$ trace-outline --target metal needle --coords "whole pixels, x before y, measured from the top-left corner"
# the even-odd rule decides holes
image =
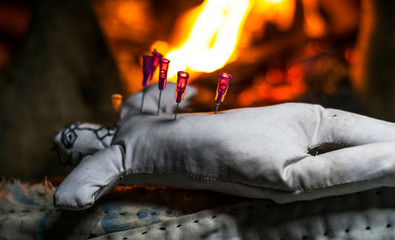
[[[144,88],[143,91],[142,101],[141,102],[140,113],[142,113],[143,109],[144,102],[146,90],[146,88]]]
[[[158,104],[157,115],[159,115],[160,106],[161,98],[162,91],[161,89],[159,95]]]
[[[176,120],[178,112],[179,104],[178,102],[176,108],[175,116],[174,120]]]

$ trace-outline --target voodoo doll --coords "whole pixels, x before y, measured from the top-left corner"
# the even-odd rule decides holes
[[[163,94],[159,117],[157,113],[158,89],[155,85],[146,89],[144,111],[140,112],[141,91],[125,100],[122,107],[120,122],[118,128],[109,128],[93,124],[79,123],[70,125],[56,136],[55,143],[60,157],[64,163],[68,162],[77,165],[59,186],[54,196],[54,203],[57,207],[71,209],[86,209],[105,193],[118,184],[148,184],[193,189],[205,189],[245,197],[271,199],[280,203],[321,198],[327,196],[351,193],[383,186],[395,186],[395,124],[335,109],[326,109],[320,106],[300,103],[290,103],[258,108],[245,108],[213,113],[183,113],[175,121],[173,114],[176,104],[174,100],[175,84],[169,83]],[[197,91],[189,86],[185,96],[186,100],[179,106],[184,108]]]

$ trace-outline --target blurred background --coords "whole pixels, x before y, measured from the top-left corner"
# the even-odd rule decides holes
[[[186,70],[191,74],[190,83],[199,89],[199,94],[188,111],[213,111],[215,107],[214,98],[219,72],[227,72],[233,75],[225,101],[220,105],[220,110],[244,107],[264,106],[286,102],[307,102],[358,113],[390,121],[395,121],[395,110],[392,106],[395,96],[394,80],[395,72],[395,17],[392,13],[395,9],[395,2],[388,0],[377,1],[371,0],[193,0],[189,1],[173,0],[69,0],[61,1],[39,0],[0,0],[0,176],[31,180],[40,179],[46,176],[64,176],[72,168],[59,165],[55,152],[51,152],[52,141],[57,132],[70,123],[77,121],[84,121],[110,124],[112,120],[110,95],[114,93],[121,93],[127,96],[142,89],[142,77],[141,58],[143,54],[149,54],[155,49],[170,59],[169,80],[175,81],[175,71]],[[153,82],[158,81],[156,72]]]

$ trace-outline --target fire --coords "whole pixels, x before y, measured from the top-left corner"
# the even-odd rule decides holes
[[[250,24],[252,25],[248,27],[253,27],[258,28],[259,31],[262,32],[263,25],[267,24],[269,22],[274,23],[280,30],[285,31],[289,29],[292,25],[296,6],[295,0],[256,0],[251,16],[252,20],[256,22],[255,24]]]
[[[167,43],[158,40],[151,48],[156,48],[165,55],[171,62],[168,73],[168,79],[174,82],[177,71],[200,72],[212,72],[221,68],[226,64],[237,59],[237,50],[250,46],[255,38],[262,38],[263,30],[268,23],[274,24],[282,31],[287,31],[292,27],[296,6],[296,0],[206,0],[203,4],[187,13],[182,19],[183,24],[180,28],[176,28],[176,40],[178,44],[174,47]],[[285,101],[293,98],[303,92],[305,87],[302,80],[301,67],[293,67],[285,71],[275,68],[270,69],[265,76],[256,79],[255,87],[240,94],[238,101],[241,106],[246,106],[255,101]],[[303,1],[309,3],[308,7],[309,13],[314,13],[314,5],[308,0]],[[316,31],[315,36],[322,32]]]
[[[192,80],[196,79],[201,72],[213,72],[234,61],[240,56],[240,62],[250,59],[252,64],[259,60],[259,54],[255,57],[250,57],[248,53],[258,52],[265,43],[264,39],[274,25],[281,32],[292,31],[302,24],[305,34],[309,37],[317,39],[325,35],[327,29],[323,18],[318,11],[320,6],[318,0],[204,0],[202,4],[182,14],[172,28],[172,37],[165,41],[155,41],[146,52],[156,49],[171,61],[169,65],[168,74],[169,81],[176,81],[177,71],[186,71],[193,74]],[[141,63],[137,60],[142,54],[141,45],[145,49],[155,30],[159,28],[164,17],[155,18],[150,11],[152,5],[150,1],[120,0],[101,0],[93,2],[104,31],[109,39],[109,45],[120,71],[128,93],[133,93],[141,89],[141,82],[137,80],[142,77]],[[271,99],[282,101],[288,100],[304,91],[303,81],[299,78],[293,79],[286,69],[282,66],[271,66],[267,73],[254,79],[256,89],[260,89],[259,94],[252,91],[244,91],[240,96],[252,96],[256,97],[266,93],[256,101]],[[154,35],[160,38],[167,38],[168,27],[165,27],[165,33]],[[300,11],[303,11],[303,23],[296,21],[296,28],[293,28],[296,20],[300,19]],[[253,97],[248,101],[244,101],[241,105],[245,106],[249,102],[254,102]],[[298,3],[303,8],[297,8]],[[153,76],[159,76],[157,71]]]
[[[304,8],[304,13],[305,19],[304,30],[307,35],[313,38],[317,38],[321,37],[325,34],[326,30],[326,28],[323,17],[319,14],[319,10],[318,1],[314,0],[302,0],[302,1]]]
[[[173,78],[173,82],[177,71],[212,72],[237,59],[237,48],[242,36],[246,45],[251,45],[250,41],[257,35],[261,34],[265,24],[269,22],[276,24],[280,30],[286,31],[292,26],[295,9],[295,0],[205,0],[201,5],[190,11],[181,19],[183,23],[181,27],[176,29],[176,40],[178,44],[169,48],[169,44],[162,41],[155,42],[152,47],[157,49],[163,53],[168,52],[165,57],[171,60],[169,71],[169,79]]]
[[[212,72],[224,66],[231,58],[235,53],[236,47],[240,37],[243,24],[251,8],[251,4],[249,0],[207,0],[199,7],[200,11],[192,11],[191,13],[196,19],[187,39],[182,45],[171,50],[166,56],[171,62],[169,69],[169,79],[176,75],[177,71],[184,70],[198,72]],[[189,23],[186,27],[190,28]],[[190,18],[193,16],[187,16]]]

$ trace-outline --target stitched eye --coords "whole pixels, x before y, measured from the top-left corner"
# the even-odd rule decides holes
[[[69,149],[72,148],[77,138],[77,134],[72,130],[65,130],[62,135],[62,142],[65,147]]]

